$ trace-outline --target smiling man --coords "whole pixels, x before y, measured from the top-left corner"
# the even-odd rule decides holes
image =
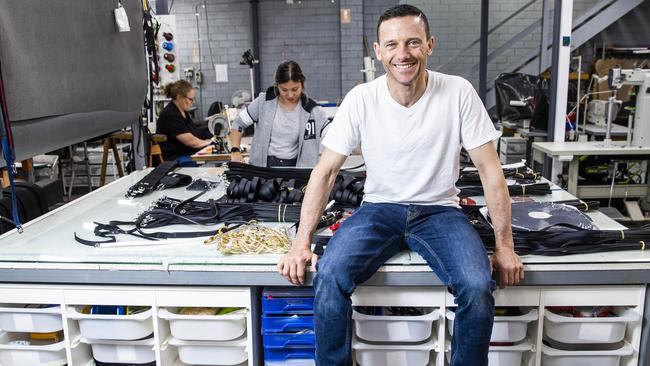
[[[524,278],[523,264],[514,251],[510,222],[510,201],[506,184],[493,143],[499,136],[471,84],[464,79],[427,70],[427,60],[434,48],[435,40],[430,34],[427,18],[419,9],[409,5],[398,5],[388,10],[380,17],[377,29],[378,41],[373,47],[387,74],[351,90],[342,103],[323,142],[324,150],[312,174],[304,197],[299,230],[291,250],[278,263],[278,271],[293,284],[303,285],[308,262],[315,270],[315,320],[317,366],[348,366],[351,362],[351,295],[356,287],[371,277],[387,259],[407,248],[420,254],[453,295],[457,304],[450,366],[486,365],[494,314],[494,300],[492,294],[495,284],[491,277],[490,262],[479,236],[460,210],[455,182],[458,178],[460,149],[465,148],[479,171],[495,231],[496,249],[492,261],[498,272],[501,286],[515,285]],[[310,251],[311,239],[337,174],[347,156],[360,144],[367,171],[364,203],[339,229],[329,242],[321,260]]]

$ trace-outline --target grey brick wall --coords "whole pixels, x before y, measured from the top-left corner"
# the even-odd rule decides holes
[[[364,3],[364,24],[363,35],[367,38],[369,46],[374,59],[373,43],[377,41],[376,30],[379,17],[384,11],[393,6],[398,4],[399,0],[366,0]],[[376,70],[375,74],[377,78],[385,73],[384,69],[379,60],[375,60],[375,66]]]
[[[261,89],[272,85],[276,67],[282,60],[293,59],[300,63],[307,77],[307,91],[314,99],[335,101],[343,97],[353,86],[362,81],[363,36],[367,37],[372,53],[372,43],[376,41],[376,25],[379,15],[388,8],[405,0],[293,0],[293,4],[287,4],[285,0],[260,0],[259,7],[260,53]],[[247,67],[239,65],[241,53],[252,46],[251,4],[245,0],[207,0],[210,37],[209,43],[204,9],[198,8],[201,34],[201,65],[206,79],[202,88],[204,112],[215,99],[230,105],[231,94],[238,89],[249,89],[249,72]],[[439,71],[460,75],[477,84],[478,72],[473,70],[479,62],[479,48],[477,44],[456,57],[458,53],[479,38],[480,20],[480,0],[412,0],[408,2],[421,8],[428,16],[432,32],[436,38],[436,47],[429,61],[429,68],[434,69],[449,63]],[[513,19],[490,36],[489,51],[493,51],[541,17],[542,0],[538,1],[514,18],[512,14],[529,0],[491,0],[490,5],[490,28],[508,17]],[[177,15],[179,53],[182,68],[199,65],[195,9],[198,0],[176,0],[171,13]],[[538,29],[488,65],[488,80],[492,80],[514,62],[531,56],[538,51],[541,33]],[[229,84],[215,84],[213,62],[229,64]],[[647,26],[641,26],[647,17],[649,7],[645,4],[641,14],[628,17],[638,25],[639,35],[647,34]],[[575,18],[600,0],[574,0]],[[352,23],[340,24],[340,9],[351,9]],[[376,61],[377,76],[384,74],[382,65]],[[624,32],[609,31],[617,37]],[[618,22],[612,27],[619,27],[622,22]]]
[[[351,90],[354,86],[363,82],[363,75],[360,70],[363,68],[363,57],[364,53],[363,40],[364,19],[363,8],[364,0],[340,0],[340,9],[350,9],[351,15],[351,21],[348,23],[340,23],[340,44],[341,85],[340,96],[344,96],[347,91]]]
[[[200,100],[197,92],[197,103],[202,99],[203,111],[206,115],[209,107],[214,101],[221,101],[225,104],[231,104],[231,97],[234,92],[241,89],[250,89],[249,67],[239,65],[243,52],[252,47],[251,17],[250,4],[246,1],[214,0],[207,0],[207,14],[201,6],[195,7],[200,1],[175,0],[171,13],[176,16],[177,34],[175,39],[177,43],[180,66],[184,69],[190,67],[196,69],[200,68],[203,73],[203,83],[200,89]],[[213,64],[228,64],[228,83],[215,83],[215,72]],[[199,22],[200,41],[198,38],[196,10]],[[190,78],[191,83],[196,85],[195,80]],[[199,60],[199,43],[201,56]]]
[[[309,96],[317,100],[325,100],[336,101],[341,94],[342,73],[340,61],[340,53],[346,50],[340,46],[341,40],[339,29],[339,9],[338,2],[324,1],[301,1],[295,0],[293,4],[288,4],[284,1],[272,0],[265,0],[260,2],[259,9],[261,81],[265,88],[273,84],[275,72],[278,64],[283,61],[293,59],[299,63],[307,79],[306,90]]]

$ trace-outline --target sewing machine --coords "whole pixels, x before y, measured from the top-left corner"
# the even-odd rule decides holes
[[[648,121],[650,118],[650,70],[646,69],[626,69],[614,68],[610,70],[608,77],[610,88],[619,88],[624,85],[635,85],[639,86],[636,101],[636,107],[634,113],[634,117],[629,119],[631,123],[633,120],[633,136],[631,142],[631,146],[650,146],[650,124]]]

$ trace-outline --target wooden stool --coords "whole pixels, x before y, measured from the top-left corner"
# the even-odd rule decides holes
[[[19,176],[14,174],[14,179],[21,178],[28,182],[34,182],[35,180],[34,171],[33,158],[29,158],[21,161],[21,166],[22,166],[21,170],[23,175]],[[6,188],[10,186],[9,175],[6,167],[1,169],[2,171],[2,176],[0,179],[0,185],[2,188]]]
[[[163,155],[160,146],[155,139],[151,139],[151,145],[149,150],[148,159],[148,166],[151,167],[153,166],[153,158],[155,155],[158,159],[159,163],[163,163],[164,161]]]
[[[9,175],[7,169],[8,168],[2,168],[2,188],[6,188],[10,186]]]
[[[133,141],[133,135],[131,131],[118,131],[105,138],[103,142],[104,146],[99,185],[100,187],[104,185],[106,176],[108,154],[108,150],[112,148],[119,176],[123,178],[124,174],[116,145],[116,140],[122,140]],[[161,164],[164,161],[161,149],[159,143],[167,140],[166,135],[158,134],[147,134],[147,137],[151,143],[147,159],[148,166],[152,166],[154,156],[156,156]]]
[[[99,187],[101,187],[105,184],[107,167],[108,159],[108,153],[109,149],[113,149],[114,162],[117,167],[119,176],[123,178],[124,174],[118,150],[116,143],[116,139],[113,135],[104,139],[103,144],[103,153],[101,167],[100,176]]]

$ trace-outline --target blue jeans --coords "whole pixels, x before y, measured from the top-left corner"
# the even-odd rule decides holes
[[[329,242],[322,257],[317,264],[317,273],[314,280],[315,298],[316,364],[320,366],[349,366],[351,362],[351,295],[357,286],[371,277],[384,262],[407,247],[421,255],[444,284],[455,297],[457,307],[452,344],[451,366],[487,366],[489,345],[494,317],[494,301],[492,293],[496,285],[491,276],[487,254],[479,235],[459,209],[453,207],[439,206],[405,205],[385,203],[366,203],[347,219]]]

